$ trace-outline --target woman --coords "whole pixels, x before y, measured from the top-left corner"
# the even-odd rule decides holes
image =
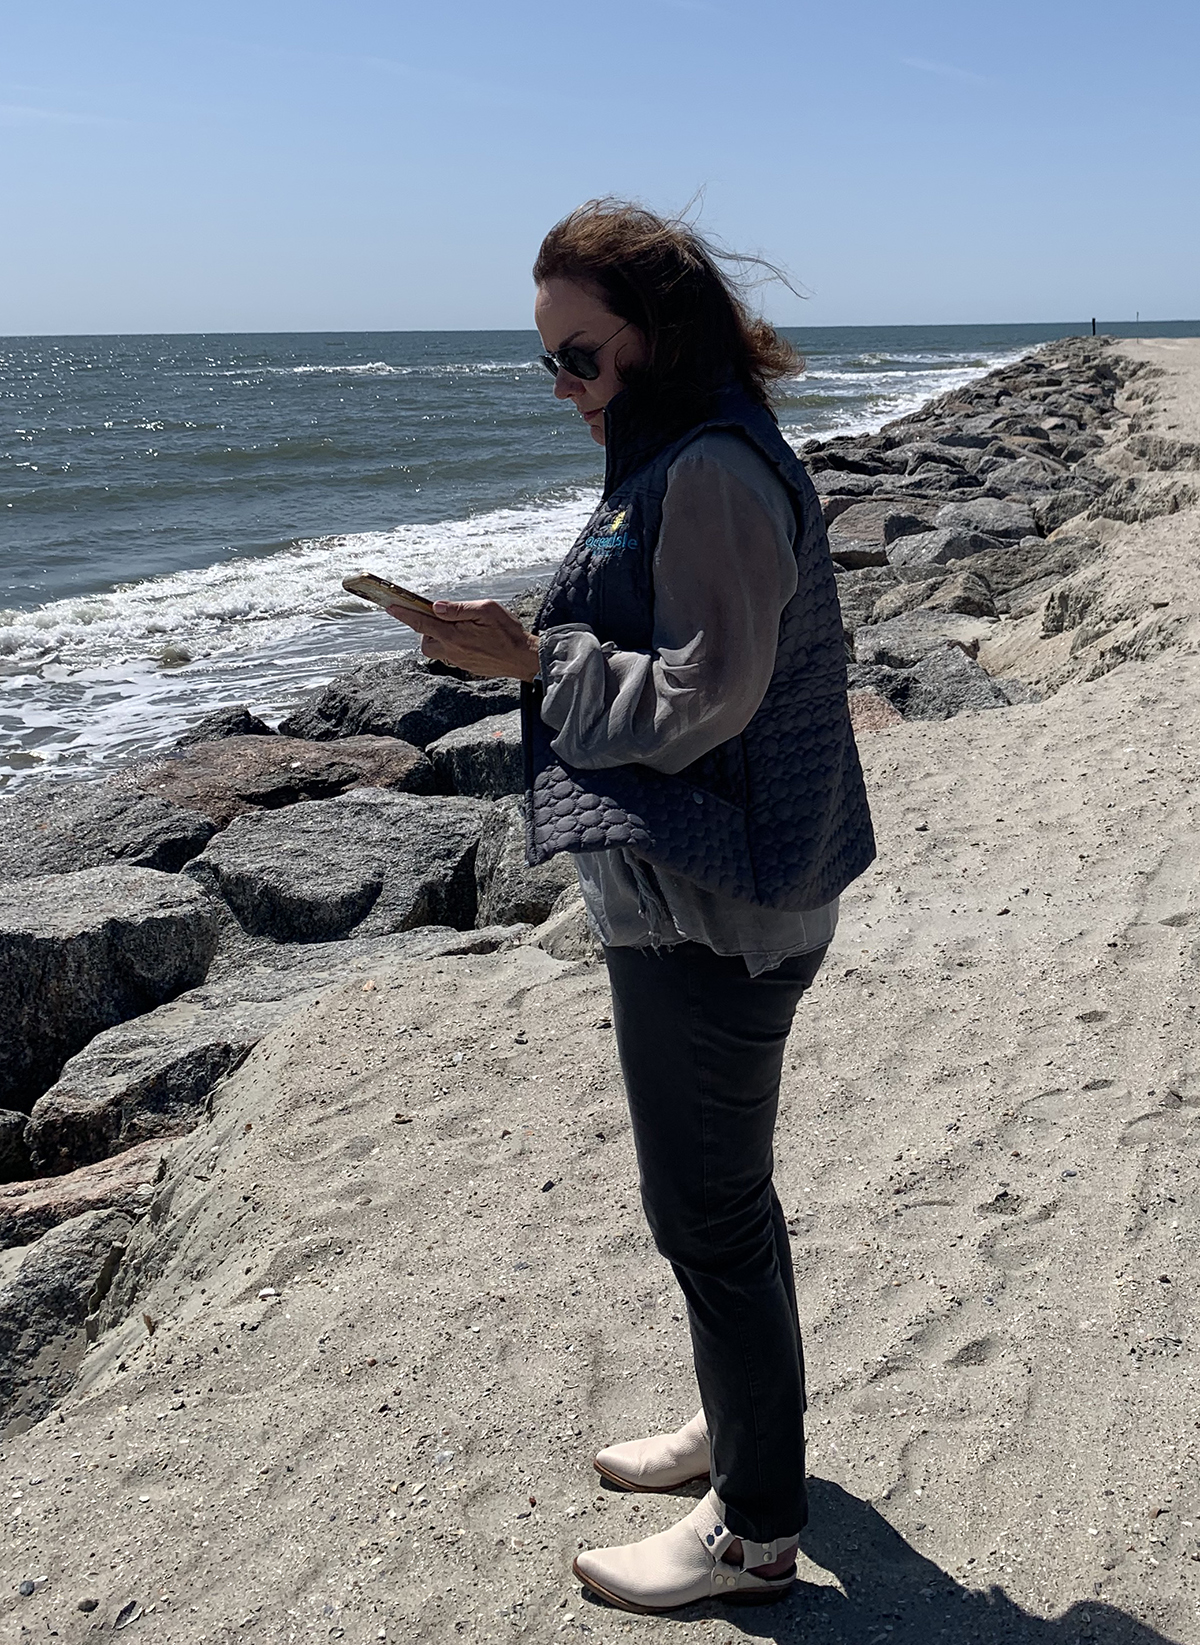
[[[438,602],[434,620],[392,611],[423,634],[422,652],[477,674],[523,680],[529,862],[572,851],[591,922],[604,946],[647,1220],[686,1297],[702,1411],[678,1431],[601,1450],[595,1468],[627,1490],[663,1491],[707,1475],[712,1489],[674,1528],[636,1544],[581,1553],[573,1568],[590,1590],[631,1611],[660,1612],[709,1596],[769,1601],[788,1592],[805,1513],[803,1361],[786,1225],[772,1186],[772,1144],[783,1052],[797,1002],[813,980],[835,929],[838,895],[875,854],[847,706],[842,630],[821,510],[806,473],[779,432],[767,400],[771,383],[798,368],[791,348],[748,312],[703,242],[687,227],[617,201],[586,204],[549,233],[535,262],[536,320],[557,397],[572,401],[606,456],[603,500],[554,579],[532,635],[494,602]]]

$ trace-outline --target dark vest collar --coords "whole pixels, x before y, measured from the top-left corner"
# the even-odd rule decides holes
[[[624,388],[605,407],[605,476],[603,498],[607,498],[628,479],[661,452],[709,424],[752,426],[764,419],[774,427],[773,419],[736,384],[731,383],[717,391],[707,412],[692,425],[667,430],[649,425],[632,391]]]

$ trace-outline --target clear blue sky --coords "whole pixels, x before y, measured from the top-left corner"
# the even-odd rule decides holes
[[[517,327],[529,324],[529,265],[545,227],[586,196],[612,192],[676,210],[703,189],[703,225],[726,242],[783,261],[812,299],[763,294],[773,319],[790,324],[943,323],[1200,316],[1200,7],[1195,0],[910,0],[449,0],[0,0],[0,333]]]

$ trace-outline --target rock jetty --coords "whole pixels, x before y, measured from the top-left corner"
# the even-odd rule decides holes
[[[524,868],[514,690],[390,655],[359,659],[272,728],[247,705],[203,721],[173,754],[94,783],[32,785],[0,804],[0,1068],[0,1456],[9,1490],[2,1615],[16,1635],[147,1624],[186,1644],[241,1629],[258,1638],[561,1638],[584,1616],[566,1572],[579,1544],[627,1539],[671,1522],[679,1504],[594,1492],[588,1459],[599,1445],[686,1418],[696,1402],[679,1302],[642,1222],[603,972],[585,930],[569,862]],[[788,1047],[778,1172],[810,1350],[813,1519],[785,1625],[816,1644],[912,1634],[1155,1645],[1189,1638],[1197,1452],[1188,1353],[1195,1326],[1197,1175],[1195,756],[1200,730],[1200,346],[1057,342],[869,436],[811,444],[805,453],[830,529],[860,741],[882,852],[844,900],[839,934]],[[586,1607],[593,1639],[624,1639],[618,1614]]]

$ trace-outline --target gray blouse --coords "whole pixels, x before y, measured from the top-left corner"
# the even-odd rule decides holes
[[[781,612],[797,590],[793,511],[784,485],[762,457],[733,433],[701,434],[670,467],[653,567],[655,610],[651,653],[618,650],[581,623],[555,626],[540,636],[540,666],[544,689],[542,719],[556,733],[551,746],[567,763],[586,770],[637,762],[673,774],[745,728],[763,700],[774,669]],[[577,854],[576,863],[589,921],[607,946],[667,946],[686,940],[700,941],[722,955],[741,954],[754,975],[831,941],[837,923],[837,900],[817,910],[795,912],[766,908],[708,891],[625,850]]]

